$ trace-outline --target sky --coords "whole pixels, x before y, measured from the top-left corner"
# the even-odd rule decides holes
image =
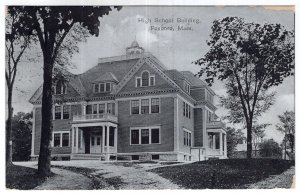
[[[148,52],[150,52],[164,64],[168,69],[187,70],[196,73],[200,70],[199,66],[192,64],[192,62],[204,56],[209,48],[206,43],[210,36],[212,22],[217,19],[221,19],[228,16],[235,16],[244,18],[246,22],[265,23],[279,23],[289,30],[294,30],[294,14],[293,10],[287,9],[279,9],[275,7],[233,6],[229,7],[219,6],[206,6],[202,7],[198,6],[179,6],[175,7],[167,6],[151,6],[147,7],[135,6],[125,6],[119,11],[114,10],[108,15],[100,19],[101,24],[99,37],[91,37],[79,45],[79,52],[72,57],[73,68],[69,70],[73,73],[81,73],[96,65],[98,58],[116,56],[125,54],[125,49],[135,40]],[[32,110],[32,106],[28,101],[35,91],[42,83],[42,58],[37,58],[36,62],[32,62],[22,61],[19,66],[14,91],[13,100],[14,112],[23,111],[28,112]],[[282,140],[282,135],[275,130],[275,124],[279,123],[278,116],[287,110],[294,110],[295,84],[293,76],[285,80],[282,85],[271,89],[277,92],[275,104],[259,119],[259,123],[269,123],[273,124],[266,129],[267,138],[272,138],[279,142]],[[211,88],[219,95],[224,95],[226,91],[221,82],[217,82]],[[228,112],[220,107],[216,112],[219,116],[223,116]],[[179,25],[185,27],[190,27],[190,30],[177,30]],[[174,31],[168,30],[158,30],[159,26],[169,29],[173,27]],[[190,23],[184,22],[177,22],[178,17],[181,21],[192,20]],[[34,53],[37,49],[32,49],[30,52]]]

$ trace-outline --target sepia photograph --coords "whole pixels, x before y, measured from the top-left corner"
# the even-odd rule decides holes
[[[135,190],[274,189],[279,188],[289,190],[295,188],[295,158],[296,154],[295,121],[295,5],[289,5],[153,5],[46,5],[5,5],[5,98],[5,153],[3,157],[5,168],[5,190]]]

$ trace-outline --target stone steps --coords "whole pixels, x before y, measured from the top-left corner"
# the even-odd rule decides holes
[[[71,156],[71,160],[105,160],[105,155],[103,154],[72,154]]]

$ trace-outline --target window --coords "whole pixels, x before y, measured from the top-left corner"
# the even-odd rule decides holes
[[[149,99],[142,99],[141,102],[141,114],[148,114],[149,112]]]
[[[105,84],[103,83],[98,84],[100,85],[100,92],[104,92],[105,90]]]
[[[184,130],[184,145],[187,146],[191,146],[192,142],[191,144],[191,138],[192,140],[191,136],[191,132],[190,132],[186,130]]]
[[[99,114],[104,114],[105,112],[105,104],[99,104]]]
[[[139,130],[131,130],[131,144],[139,144]]]
[[[155,85],[155,75],[150,75],[148,71],[143,71],[141,75],[141,77],[136,77],[136,87],[140,87],[153,86]]]
[[[211,112],[207,110],[207,122],[209,122],[213,121],[213,113],[211,113]]]
[[[63,81],[59,81],[56,83],[55,90],[55,94],[65,94],[66,92],[66,87],[64,83],[63,85]]]
[[[151,113],[159,113],[159,98],[154,98],[152,99],[151,100]]]
[[[152,160],[159,160],[159,155],[152,155]]]
[[[115,103],[108,103],[107,106],[107,113],[110,114],[115,115]]]
[[[191,118],[191,106],[189,105],[185,102],[183,102],[183,116],[188,117],[186,118]]]
[[[150,86],[154,86],[155,84],[155,78],[156,77],[152,76],[150,78]]]
[[[61,106],[55,106],[55,119],[61,119]]]
[[[160,128],[158,127],[147,127],[143,128],[137,128],[131,129],[131,134],[130,132],[131,138],[131,143],[132,145],[137,144],[145,144],[143,145],[150,144],[159,144],[160,142]]]
[[[70,105],[67,105],[63,106],[63,119],[69,119],[70,117]]]
[[[132,155],[132,160],[139,160],[139,155]]]
[[[106,90],[107,92],[111,91],[111,83],[106,83]]]
[[[159,143],[159,138],[160,140],[159,135],[159,128],[155,128],[151,129],[151,142],[152,144],[157,143]]]
[[[146,71],[142,73],[142,86],[149,86],[149,72]]]
[[[92,114],[97,114],[97,104],[93,104],[92,107]]]
[[[69,145],[69,133],[62,133],[62,147],[68,147]]]
[[[131,114],[139,114],[139,100],[134,100],[132,101],[131,102]]]
[[[56,147],[60,147],[60,138],[61,134],[59,133],[55,133],[54,136],[54,145],[52,146]]]
[[[94,84],[94,93],[98,93],[99,91],[99,84]]]
[[[186,82],[184,80],[184,90],[188,93],[190,94],[190,85]]]
[[[53,132],[53,147],[67,147],[71,146],[69,145],[70,141],[70,133],[68,132]]]
[[[137,77],[139,78],[136,78],[136,87],[141,87],[141,78]]]
[[[159,98],[148,98],[150,99],[133,100],[131,102],[131,114],[146,114],[155,113],[159,113],[160,109],[160,103]],[[151,101],[151,106],[150,104]],[[142,102],[139,102],[140,101]]]
[[[86,114],[92,114],[93,110],[92,112],[92,109],[93,108],[92,105],[87,105],[86,108]]]
[[[141,144],[149,144],[149,129],[142,129],[141,132]]]

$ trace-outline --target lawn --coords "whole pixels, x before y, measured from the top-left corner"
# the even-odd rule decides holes
[[[16,165],[13,165],[6,168],[6,187],[9,189],[28,190],[32,189],[44,182],[45,179],[42,179],[37,176],[37,170],[32,168],[25,167]]]
[[[281,160],[275,159],[228,159],[226,160],[214,160],[197,162],[189,164],[174,166],[163,167],[151,170],[152,172],[156,173],[165,178],[169,179],[173,182],[187,189],[207,189],[205,188],[214,189],[246,189],[248,184],[255,183],[268,177],[272,175],[280,174],[295,164],[290,161]]]

